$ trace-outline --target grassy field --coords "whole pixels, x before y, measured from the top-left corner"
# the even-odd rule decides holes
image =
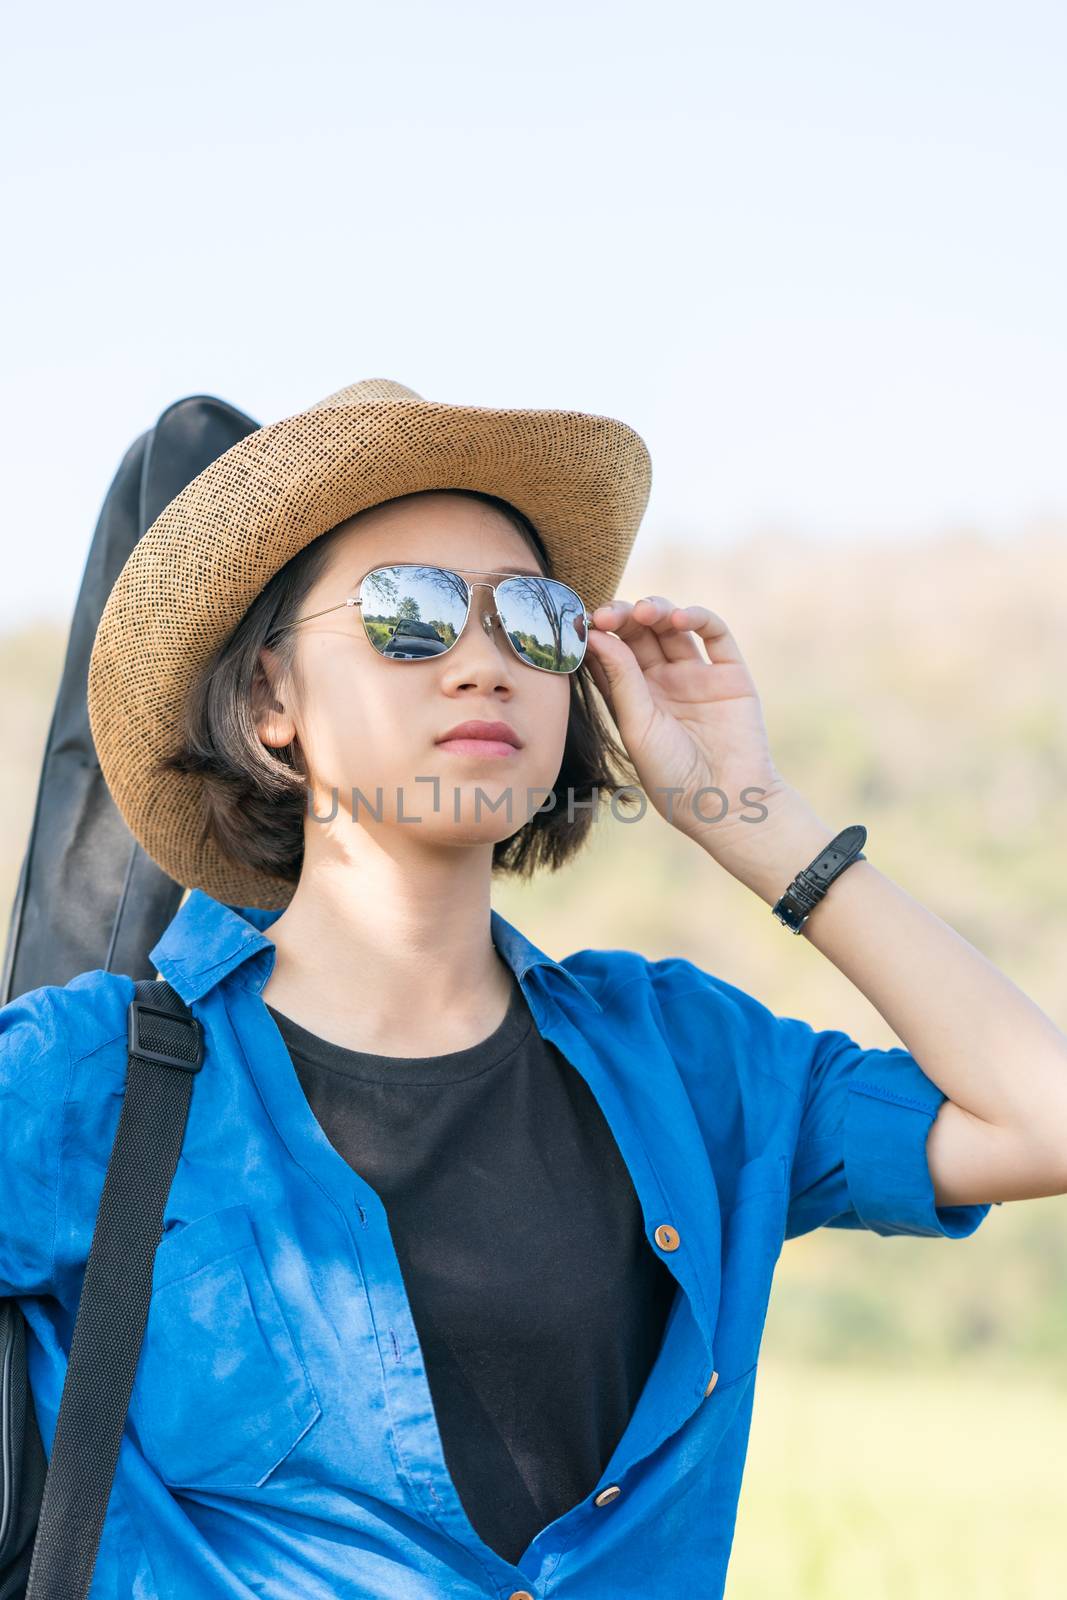
[[[725,1600],[1059,1600],[1067,1586],[1067,1538],[1063,1441],[1067,1436],[1067,1392],[1015,1373],[899,1372],[793,1365],[763,1358],[758,1373],[748,1460],[742,1488]]]

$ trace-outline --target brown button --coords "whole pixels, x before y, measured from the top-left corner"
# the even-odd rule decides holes
[[[710,1379],[704,1391],[704,1396],[706,1397],[711,1394],[717,1382],[718,1376],[717,1372],[713,1371]]]
[[[655,1231],[655,1239],[657,1244],[666,1251],[674,1251],[679,1247],[680,1237],[676,1230],[669,1225],[661,1224]]]
[[[617,1485],[610,1485],[595,1496],[595,1505],[601,1506],[611,1502],[621,1493],[621,1488]]]
[[[509,1600],[535,1600],[529,1591],[524,1590],[515,1591],[509,1596]]]

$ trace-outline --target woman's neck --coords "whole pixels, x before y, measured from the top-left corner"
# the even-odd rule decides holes
[[[289,905],[266,931],[276,947],[274,965],[260,996],[269,1005],[318,1036],[344,1047],[386,1055],[432,1055],[469,1047],[484,1038],[503,1020],[512,993],[513,975],[492,941],[488,874],[480,860],[452,851],[452,861],[413,875],[395,861],[372,855],[366,873],[307,864]]]

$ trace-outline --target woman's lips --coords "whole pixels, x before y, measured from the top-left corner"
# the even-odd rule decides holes
[[[439,741],[437,747],[462,755],[493,757],[502,757],[518,755],[518,749],[508,742],[482,738],[457,738]]]

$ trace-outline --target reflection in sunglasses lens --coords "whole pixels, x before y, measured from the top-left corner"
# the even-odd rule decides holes
[[[381,655],[400,660],[416,660],[442,654],[455,644],[467,613],[467,585],[460,575],[447,569],[425,566],[381,567],[366,575],[361,585],[362,619],[368,636]],[[586,634],[582,603],[574,591],[556,580],[530,576],[515,576],[502,581],[496,591],[497,609],[516,653],[529,665],[553,672],[575,671],[584,656]]]
[[[418,566],[378,568],[364,578],[361,588],[363,622],[369,637],[380,654],[391,658],[413,660],[441,654],[455,643],[467,612],[467,588],[458,575],[445,569]]]
[[[518,576],[504,580],[497,591],[497,604],[510,638],[520,656],[531,665],[555,672],[569,672],[575,670],[584,656],[585,630],[583,608],[579,597],[565,585],[551,579]]]

